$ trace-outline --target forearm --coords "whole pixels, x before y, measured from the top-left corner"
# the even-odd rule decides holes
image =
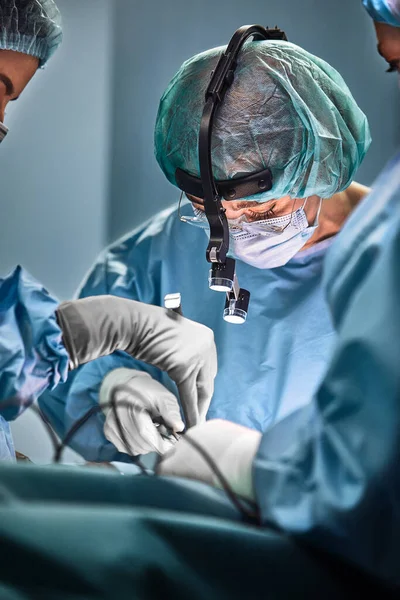
[[[136,302],[113,296],[96,296],[75,301],[65,302],[60,305],[57,310],[57,320],[63,332],[63,339],[70,357],[70,365],[72,369],[98,358],[109,355],[118,350],[128,351],[134,348],[136,324],[132,316],[132,308]]]

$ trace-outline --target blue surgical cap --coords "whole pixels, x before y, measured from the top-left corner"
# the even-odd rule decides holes
[[[363,4],[367,11],[374,21],[388,24],[396,27],[400,27],[400,0],[363,0]]]
[[[247,198],[261,202],[288,195],[300,198],[315,194],[327,198],[349,186],[371,142],[368,122],[339,73],[324,61],[289,42],[277,41],[258,41],[246,44],[239,55],[234,81],[217,113],[214,121],[212,143],[212,160],[214,177],[218,180],[225,180],[257,172],[269,167],[273,176],[272,190]],[[199,178],[198,138],[200,122],[205,100],[205,93],[212,71],[225,48],[216,48],[200,54],[185,62],[170,83],[160,102],[155,131],[155,151],[158,162],[169,181],[176,185],[175,172],[178,167]]]
[[[0,50],[11,50],[30,55],[38,58],[40,67],[43,67],[60,44],[62,40],[61,14],[53,0],[0,0]]]

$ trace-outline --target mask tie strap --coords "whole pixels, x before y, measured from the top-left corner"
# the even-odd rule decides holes
[[[178,205],[178,217],[180,221],[184,221],[181,214],[181,205],[184,193],[182,190],[181,192]]]
[[[306,206],[307,202],[307,201],[309,198],[310,197],[306,197],[301,208],[304,210]]]
[[[319,218],[321,210],[322,204],[322,198],[320,198],[319,205],[317,212],[317,214],[314,223],[313,227],[318,227],[319,223]]]

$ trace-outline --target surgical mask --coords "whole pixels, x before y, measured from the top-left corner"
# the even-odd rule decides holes
[[[304,210],[307,202],[307,197],[302,206],[298,209],[287,215],[260,221],[248,222],[244,215],[235,220],[228,220],[230,236],[230,254],[240,260],[257,268],[264,269],[274,268],[285,265],[305,244],[311,237],[318,226],[318,221],[322,202],[321,198],[314,225],[310,226]],[[207,236],[209,232],[208,222],[204,212],[193,207],[194,217],[180,216],[181,220],[194,226],[204,229]]]
[[[0,143],[3,141],[7,134],[9,130],[1,121],[0,123]]]
[[[302,207],[288,215],[266,220],[249,223],[242,223],[237,227],[230,227],[230,246],[234,257],[248,264],[260,269],[270,269],[285,265],[305,244],[311,237],[318,226],[318,221],[322,202],[321,198],[314,225],[310,226],[305,213],[306,199]]]

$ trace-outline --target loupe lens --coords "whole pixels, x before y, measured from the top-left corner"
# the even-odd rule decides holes
[[[246,312],[240,309],[236,309],[235,307],[232,307],[224,309],[223,317],[226,322],[233,324],[243,324],[246,320],[247,316]]]
[[[230,258],[226,258],[225,263],[213,263],[209,273],[209,287],[214,291],[229,293],[233,288],[235,272],[235,261]]]
[[[233,280],[227,279],[228,278],[214,277],[212,275],[212,270],[210,270],[209,279],[209,288],[214,291],[228,293],[232,290],[233,286]]]
[[[246,321],[247,317],[249,302],[250,298],[250,294],[247,290],[241,289],[239,291],[238,297],[236,300],[234,293],[230,291],[230,293],[226,300],[225,305],[223,316],[224,320],[230,323],[235,324],[242,324]]]

